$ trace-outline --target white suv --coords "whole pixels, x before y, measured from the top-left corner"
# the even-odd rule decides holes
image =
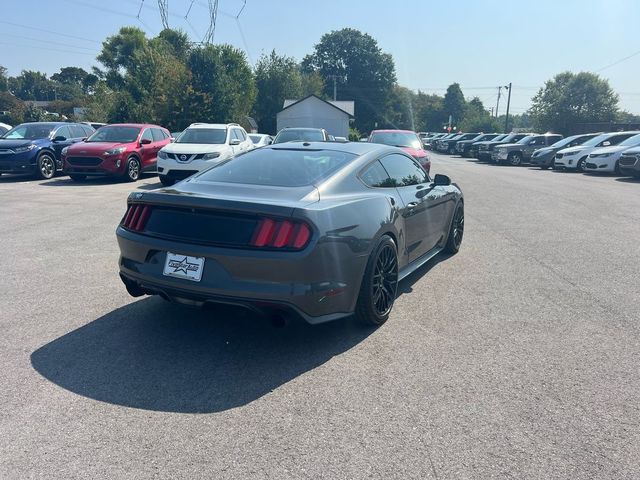
[[[167,145],[159,151],[157,165],[159,179],[163,185],[168,186],[173,184],[226,159],[255,148],[243,127],[235,123],[223,124],[194,123],[182,132],[173,143]]]

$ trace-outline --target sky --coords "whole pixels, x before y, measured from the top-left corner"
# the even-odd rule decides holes
[[[443,94],[450,83],[459,82],[467,99],[478,96],[488,108],[496,106],[498,86],[512,83],[511,112],[522,113],[529,108],[531,98],[546,80],[563,71],[592,71],[606,78],[620,97],[620,107],[640,115],[640,88],[636,80],[640,75],[640,35],[637,23],[640,18],[640,0],[458,0],[454,2],[425,0],[325,0],[321,2],[304,0],[245,0],[220,0],[214,42],[231,44],[245,51],[252,65],[261,54],[274,50],[300,60],[311,51],[324,33],[347,27],[355,28],[373,36],[383,51],[393,55],[399,84],[423,92]],[[22,69],[39,70],[50,75],[63,66],[79,66],[87,69],[97,64],[95,58],[104,39],[126,25],[136,25],[154,37],[162,28],[157,0],[0,0],[0,64],[8,68],[10,75],[17,75]],[[169,26],[182,29],[195,41],[201,41],[208,27],[208,0],[169,0]],[[504,113],[507,99],[503,95],[498,112]]]

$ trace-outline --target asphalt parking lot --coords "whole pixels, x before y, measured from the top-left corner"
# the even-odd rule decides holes
[[[44,182],[0,176],[0,218],[2,222],[0,374],[0,478],[257,478],[640,478],[640,181],[491,165],[433,154],[432,173],[446,173],[463,188],[466,198],[466,230],[461,253],[451,258],[439,257],[401,283],[400,294],[390,320],[378,330],[365,329],[347,320],[313,327],[297,323],[279,329],[249,314],[228,309],[202,311],[168,304],[159,298],[129,298],[118,278],[115,227],[123,214],[128,191],[160,187],[154,176],[132,185],[101,180],[77,184],[63,176]]]

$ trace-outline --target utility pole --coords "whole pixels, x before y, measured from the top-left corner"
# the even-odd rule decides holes
[[[498,86],[497,89],[498,87],[497,103],[495,111],[495,116],[497,119],[498,115],[499,105],[501,96],[501,92],[502,86]]]
[[[510,82],[508,86],[504,87],[508,89],[508,97],[506,113],[505,124],[505,133],[509,133],[508,127],[509,117],[510,100],[511,96],[512,88],[512,83]]]
[[[337,75],[329,75],[328,78],[333,80],[333,100],[336,101],[337,99]]]

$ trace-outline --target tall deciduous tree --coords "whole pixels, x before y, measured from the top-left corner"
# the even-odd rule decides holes
[[[258,91],[258,95],[254,108],[254,116],[258,123],[261,131],[268,133],[276,133],[276,114],[283,109],[283,103],[285,99],[300,99],[303,95],[302,76],[296,61],[291,57],[277,55],[274,49],[269,55],[262,55],[257,62],[255,69],[256,86]]]
[[[530,113],[536,126],[540,131],[549,130],[564,134],[570,134],[576,124],[586,122],[607,122],[615,119],[618,109],[618,96],[611,88],[607,80],[595,74],[587,72],[581,72],[577,74],[570,72],[563,72],[548,80],[533,98]]]
[[[460,121],[464,118],[466,107],[466,102],[459,84],[457,83],[452,83],[447,89],[443,102],[444,111],[447,116],[451,115],[454,124]]]
[[[369,131],[379,122],[384,122],[385,109],[396,80],[394,63],[391,55],[382,52],[374,38],[355,29],[346,28],[323,35],[311,54],[304,58],[302,64],[305,72],[318,72],[326,82],[325,94],[332,99],[334,79],[337,83],[337,100],[355,100],[355,126],[362,131]]]
[[[8,85],[8,81],[7,68],[1,65],[0,66],[0,92],[4,92],[7,91]]]

